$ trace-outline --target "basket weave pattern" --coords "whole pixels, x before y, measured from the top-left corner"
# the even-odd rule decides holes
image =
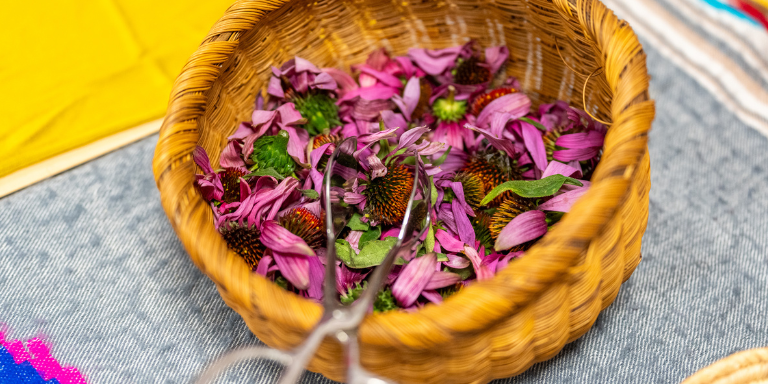
[[[199,172],[192,160],[192,150],[199,144],[216,160],[239,122],[250,119],[256,93],[266,86],[271,67],[298,55],[322,67],[348,68],[350,64],[363,62],[372,49],[382,46],[401,56],[411,47],[441,48],[458,45],[473,37],[483,46],[506,44],[510,50],[509,74],[517,77],[535,105],[561,99],[581,108],[585,75],[602,66],[603,73],[592,78],[586,88],[587,110],[613,123],[606,137],[603,158],[592,178],[592,187],[555,228],[525,254],[491,280],[475,283],[438,306],[430,305],[415,313],[391,312],[367,317],[360,329],[362,363],[371,371],[404,383],[480,383],[521,373],[536,362],[549,359],[591,327],[601,310],[611,303],[640,260],[640,247],[647,220],[650,167],[647,151],[647,134],[654,116],[654,106],[648,95],[648,78],[644,54],[631,28],[596,0],[396,1],[239,1],[230,7],[189,61],[175,83],[152,165],[165,211],[194,263],[215,282],[225,302],[242,316],[252,331],[268,345],[283,349],[297,345],[321,316],[321,306],[285,291],[250,270],[238,255],[230,251],[212,224],[212,212],[193,185],[194,173]],[[344,380],[340,345],[325,341],[309,368],[336,380]],[[558,55],[556,43],[568,64],[580,73],[573,73]]]

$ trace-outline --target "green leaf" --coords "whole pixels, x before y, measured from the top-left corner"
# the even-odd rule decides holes
[[[448,147],[444,153],[441,157],[433,161],[432,162],[431,164],[435,166],[439,166],[443,164],[446,160],[450,152],[452,147],[450,146],[448,146]]]
[[[518,120],[526,122],[533,125],[533,126],[542,131],[546,132],[547,130],[547,128],[540,123],[533,120],[529,118],[525,117],[522,117],[518,119]]]
[[[378,292],[375,300],[373,306],[374,312],[384,312],[392,310],[399,308],[393,295],[391,288],[385,288]]]
[[[271,176],[278,180],[282,180],[286,178],[278,172],[272,167],[268,167],[268,168],[259,169],[243,177],[246,178],[264,176]]]
[[[434,183],[434,176],[430,176],[429,178],[431,190],[430,194],[431,199],[431,203],[430,207],[435,206],[436,202],[437,202],[438,194],[436,187]]]
[[[360,238],[358,247],[362,249],[367,243],[373,240],[378,240],[381,235],[381,226],[375,226],[362,234],[361,238]]]
[[[584,185],[578,180],[558,174],[539,180],[514,180],[503,183],[495,188],[482,200],[481,205],[486,205],[501,194],[507,191],[511,191],[522,197],[529,198],[537,198],[551,196],[555,194],[565,184],[580,186]]]
[[[357,256],[354,250],[351,246],[346,240],[342,239],[337,239],[335,243],[337,257],[346,265],[348,266],[353,263],[353,258]]]
[[[364,231],[368,231],[370,229],[370,225],[361,221],[362,216],[358,213],[354,213],[347,224],[347,228],[348,227],[352,230]]]
[[[354,287],[350,287],[347,293],[340,296],[340,300],[343,305],[350,305],[360,297],[362,293],[367,287],[367,281],[364,281],[362,285],[360,283],[356,283]]]
[[[436,253],[437,261],[440,262],[449,261],[449,259],[447,256],[447,254],[441,253]]]
[[[319,197],[320,197],[318,192],[312,189],[309,189],[305,190],[300,190],[301,193],[305,196],[311,199],[319,199]]]
[[[474,271],[472,266],[462,269],[458,269],[449,267],[445,267],[444,270],[445,271],[457,274],[459,275],[461,280],[463,281],[468,279],[473,275]]]
[[[434,228],[431,224],[424,242],[425,247],[427,252],[432,252],[434,251],[435,243],[435,232]]]

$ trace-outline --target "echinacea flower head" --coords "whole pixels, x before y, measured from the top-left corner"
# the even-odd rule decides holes
[[[459,171],[474,176],[482,182],[485,194],[489,192],[504,182],[512,180],[522,180],[521,173],[517,166],[503,153],[499,151],[487,150],[476,154],[469,159],[466,165]],[[505,198],[509,196],[505,193],[492,201],[490,205],[493,206],[498,205]]]
[[[271,136],[263,136],[257,139],[254,144],[254,149],[250,159],[255,165],[252,170],[272,168],[284,177],[293,173],[297,164],[288,153],[287,148],[289,140],[289,136],[288,132],[281,130],[277,135]]]
[[[441,121],[448,122],[457,122],[462,119],[463,119],[467,111],[467,100],[455,100],[455,90],[450,86],[448,96],[444,98],[439,98],[435,100],[432,106],[432,114]]]
[[[502,230],[515,218],[522,213],[536,209],[536,205],[532,200],[521,197],[513,193],[505,200],[504,200],[493,215],[489,227],[492,238],[497,239]]]
[[[302,207],[297,207],[290,210],[278,219],[278,223],[292,233],[300,237],[312,248],[321,248],[324,244],[325,236],[325,220],[315,215],[307,209]]]
[[[311,148],[314,150],[326,144],[332,144],[336,145],[340,144],[343,140],[343,136],[336,134],[322,134],[315,136],[312,140]]]
[[[385,176],[369,180],[366,188],[362,193],[366,198],[366,214],[372,220],[387,225],[391,225],[399,223],[404,217],[410,195],[413,188],[413,173],[404,164],[392,162],[386,168],[387,171]]]
[[[480,207],[480,203],[485,196],[486,193],[483,181],[476,175],[468,172],[457,172],[451,180],[462,184],[464,198],[467,204],[473,209],[477,209]],[[447,188],[446,193],[448,195],[453,195],[451,190]]]
[[[267,248],[260,242],[260,231],[254,226],[241,225],[231,222],[224,225],[219,229],[226,242],[228,247],[240,255],[252,270],[256,269]]]
[[[223,193],[221,201],[225,203],[230,203],[240,201],[241,197],[240,190],[240,179],[248,173],[240,168],[226,168],[219,174],[223,188]]]
[[[330,129],[342,125],[339,116],[338,107],[335,103],[335,100],[323,93],[310,93],[304,96],[297,96],[292,99],[297,109],[306,122],[303,126],[311,135],[317,135],[326,132]]]
[[[494,247],[496,251],[503,251],[510,250],[510,252],[515,252],[527,249],[531,246],[533,241],[546,234],[548,228],[545,213],[538,210],[530,210],[519,214],[504,227],[499,234]]]
[[[481,111],[487,107],[489,103],[503,96],[514,93],[518,92],[517,88],[509,87],[502,87],[487,91],[484,93],[479,95],[473,100],[471,109],[471,113],[475,115],[479,115]]]
[[[486,213],[482,211],[477,211],[475,217],[471,219],[472,226],[475,232],[476,240],[479,241],[480,245],[485,247],[487,249],[492,249],[495,239],[492,234],[490,228],[492,221],[492,217]]]
[[[466,59],[460,58],[457,59],[456,67],[452,72],[455,83],[463,85],[473,85],[485,83],[491,80],[492,76],[491,70],[486,65],[482,65],[479,59],[475,56],[472,56]]]

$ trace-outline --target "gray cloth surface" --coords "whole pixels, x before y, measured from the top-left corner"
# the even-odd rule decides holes
[[[10,325],[12,338],[27,338],[42,333],[53,343],[53,354],[63,363],[78,367],[92,383],[187,383],[212,359],[230,348],[258,343],[237,314],[224,305],[212,283],[193,266],[167,221],[150,170],[156,135],[0,200],[0,321]],[[740,122],[692,79],[646,46],[653,78],[651,91],[659,110],[651,137],[652,179],[649,223],[643,246],[644,259],[630,280],[624,284],[616,302],[600,315],[593,329],[550,361],[536,365],[523,375],[497,383],[572,382],[675,383],[711,363],[736,351],[768,345],[768,150],[768,140]],[[220,383],[274,382],[276,366],[265,362],[250,362],[233,367]],[[304,377],[306,383],[330,382],[312,373]]]

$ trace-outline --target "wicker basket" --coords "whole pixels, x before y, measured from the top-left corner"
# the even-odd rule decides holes
[[[682,384],[764,384],[768,383],[768,347],[744,351],[733,354],[699,371],[685,380]]]
[[[605,139],[604,156],[592,179],[592,188],[560,223],[523,257],[493,279],[475,284],[437,306],[432,304],[415,313],[392,312],[368,316],[360,328],[362,362],[371,371],[404,383],[479,383],[519,374],[535,363],[549,359],[591,327],[601,310],[611,303],[640,260],[641,239],[647,222],[650,165],[647,150],[647,135],[654,117],[654,103],[649,98],[645,55],[632,29],[597,0],[555,0],[337,1],[237,1],[214,26],[176,80],[154,158],[154,172],[164,208],[172,224],[195,264],[215,282],[224,301],[242,316],[251,330],[266,344],[283,349],[299,344],[321,315],[321,306],[285,291],[251,271],[237,254],[230,251],[212,224],[212,212],[193,185],[193,175],[198,171],[191,158],[195,145],[204,147],[212,159],[217,159],[238,122],[250,119],[256,93],[265,87],[271,67],[298,54],[318,65],[345,68],[363,61],[373,48],[382,46],[399,55],[411,47],[439,48],[458,45],[473,37],[484,46],[506,44],[511,51],[508,73],[518,77],[535,106],[561,98],[581,107],[585,75],[600,67],[605,70],[588,81],[585,94],[588,110],[613,123]],[[325,341],[309,368],[336,380],[344,380],[340,345]]]

